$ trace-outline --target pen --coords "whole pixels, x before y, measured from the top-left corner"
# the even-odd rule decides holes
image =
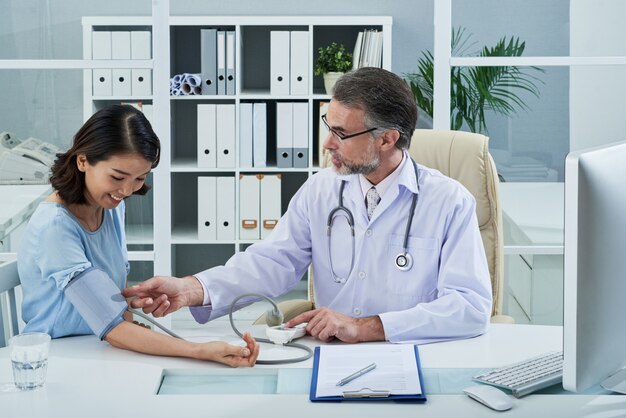
[[[364,368],[359,370],[352,374],[340,380],[339,381],[336,385],[337,386],[342,386],[369,372],[375,369],[377,364],[373,363]]]

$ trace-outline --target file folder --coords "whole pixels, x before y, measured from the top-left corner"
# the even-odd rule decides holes
[[[113,90],[112,92],[114,96],[131,96],[131,69],[112,69],[112,86]]]
[[[290,62],[290,31],[270,31],[270,74],[271,78],[270,85],[270,95],[290,95],[290,90],[289,82],[290,74],[289,68]]]
[[[217,95],[226,95],[226,38],[226,31],[217,31],[216,53],[217,53],[216,59],[217,61]]]
[[[293,154],[293,103],[289,102],[276,102],[276,144],[277,148],[276,159],[278,168],[289,168],[294,167]]]
[[[266,103],[254,103],[253,108],[253,167],[266,167],[267,163],[267,107]]]
[[[393,394],[392,391],[382,388],[376,388],[364,387],[357,390],[347,390],[338,396],[317,396],[318,382],[318,377],[320,365],[320,346],[316,347],[314,351],[311,386],[310,387],[310,400],[314,402],[325,401],[377,401],[386,400],[400,402],[424,403],[427,399],[424,390],[423,379],[419,356],[418,346],[414,344],[413,348],[416,362],[416,370],[413,371],[418,375],[421,389],[420,393],[410,394]],[[357,353],[359,349],[358,345],[350,347]]]
[[[279,173],[275,175],[265,175],[260,177],[260,215],[261,223],[260,238],[263,239],[267,238],[276,226],[281,216],[281,182],[282,177]]]
[[[261,238],[260,227],[260,181],[261,175],[240,175],[240,216],[239,235],[241,240],[257,240]]]
[[[290,95],[307,95],[308,91],[309,79],[308,75],[310,71],[309,62],[309,31],[291,31],[290,48]]]
[[[236,74],[235,70],[236,60],[236,54],[235,31],[227,31],[226,34],[226,95],[236,95],[236,85],[235,78]]]
[[[308,168],[309,152],[309,135],[308,112],[308,102],[298,102],[293,104],[293,167],[298,168]]]
[[[234,221],[235,211],[235,177],[217,177],[217,195],[220,198],[216,198],[217,206],[217,240],[233,240],[235,237],[235,225]]]
[[[201,95],[217,95],[217,90],[216,74],[217,70],[217,54],[216,50],[217,44],[217,29],[200,29],[201,39],[201,72],[202,86]]]
[[[213,168],[217,167],[217,161],[216,152],[217,148],[216,129],[216,104],[197,104],[197,163],[199,168]]]
[[[215,241],[217,238],[217,177],[212,177],[200,176],[198,179],[198,238],[201,241]]]
[[[94,31],[92,34],[92,59],[97,60],[111,60],[111,31]],[[112,69],[94,69],[92,72],[93,94],[95,96],[112,96]]]
[[[219,105],[216,105],[216,121],[217,165],[218,168],[235,168],[235,162],[235,104],[223,104]]]
[[[240,152],[240,159],[239,166],[242,168],[249,168],[253,167],[253,103],[240,103],[240,109],[239,122],[240,142],[239,146]]]

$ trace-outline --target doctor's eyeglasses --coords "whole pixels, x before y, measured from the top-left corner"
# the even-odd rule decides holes
[[[335,130],[330,127],[327,121],[326,115],[322,115],[321,118],[327,129],[336,137],[340,140],[342,141],[348,139],[368,133],[373,131],[377,129],[376,127],[352,134],[347,134],[347,135],[341,132],[339,132]]]

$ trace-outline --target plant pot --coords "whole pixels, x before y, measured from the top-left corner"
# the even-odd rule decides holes
[[[324,84],[326,92],[329,96],[333,94],[333,89],[336,82],[344,73],[342,72],[329,72],[323,74]]]

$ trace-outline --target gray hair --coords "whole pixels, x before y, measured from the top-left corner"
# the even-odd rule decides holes
[[[345,73],[335,84],[333,94],[333,99],[350,108],[357,108],[365,111],[365,122],[367,127],[375,127],[385,130],[392,129],[396,130],[401,134],[395,146],[400,149],[408,149],[413,135],[417,120],[417,107],[415,98],[406,83],[400,77],[393,73],[383,69],[371,67],[365,67]]]

